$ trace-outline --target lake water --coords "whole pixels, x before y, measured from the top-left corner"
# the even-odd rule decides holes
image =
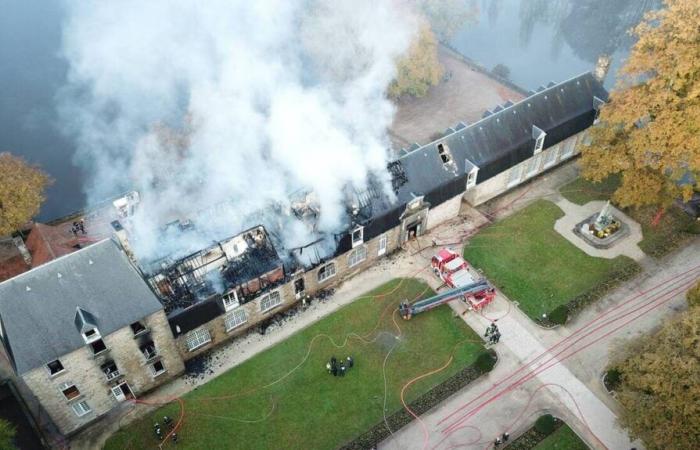
[[[533,89],[550,81],[561,81],[592,69],[599,53],[613,54],[612,73],[621,65],[631,42],[624,32],[640,20],[641,13],[656,6],[658,0],[476,0],[480,12],[478,22],[468,24],[452,39],[452,45],[465,55],[491,69],[497,64],[504,64],[510,71],[510,79],[521,87]],[[81,188],[85,175],[73,160],[74,146],[70,139],[62,135],[55,108],[55,96],[65,81],[67,68],[59,53],[63,15],[60,2],[52,0],[0,0],[2,12],[0,16],[0,151],[11,151],[42,167],[55,181],[48,191],[46,201],[39,216],[39,220],[47,220],[73,212],[84,206],[85,198]],[[613,76],[608,76],[608,88],[612,85]]]

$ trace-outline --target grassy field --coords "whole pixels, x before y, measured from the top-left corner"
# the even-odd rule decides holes
[[[554,222],[564,215],[561,209],[549,201],[539,200],[524,209],[478,233],[466,246],[464,252],[465,258],[473,265],[478,268],[513,301],[518,301],[521,309],[533,319],[549,314],[555,307],[568,303],[571,299],[608,279],[610,270],[615,266],[635,263],[628,257],[619,257],[612,259],[597,258],[589,256],[569,242],[553,229]]]
[[[563,425],[535,446],[533,450],[588,450],[589,448],[571,429],[568,425],[564,424]]]
[[[679,247],[700,231],[698,225],[678,207],[672,206],[663,214],[658,223],[654,224],[655,217],[659,209],[654,207],[630,208],[624,209],[623,212],[642,225],[643,240],[639,244],[640,249],[650,256],[660,257]],[[577,179],[560,188],[560,193],[571,202],[578,204],[584,204],[594,200],[608,200],[619,185],[619,177],[613,176],[599,183],[594,183],[582,178]]]
[[[399,302],[405,299],[413,300],[432,293],[425,284],[409,279],[392,281],[253,358],[184,396],[184,422],[177,448],[196,449],[251,448],[255,449],[310,448],[319,449],[334,448],[358,435],[382,420],[386,393],[386,415],[401,408],[400,393],[403,386],[417,376],[442,366],[454,355],[454,360],[446,369],[414,384],[406,391],[406,400],[410,401],[473,362],[484,350],[481,339],[445,305],[405,322],[393,313]],[[107,443],[106,449],[137,449],[158,447],[152,427],[164,414],[177,418],[181,407],[173,403],[115,434]],[[325,369],[326,363],[333,354],[340,359],[352,354],[356,364],[345,377],[332,377]],[[386,390],[383,367],[385,362]]]

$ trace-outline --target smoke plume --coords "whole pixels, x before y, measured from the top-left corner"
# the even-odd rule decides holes
[[[62,118],[79,143],[77,159],[93,175],[85,189],[92,204],[126,190],[139,190],[142,202],[131,224],[132,244],[140,257],[153,258],[171,253],[182,253],[237,232],[251,220],[248,214],[277,205],[276,211],[284,211],[291,193],[313,192],[321,209],[317,230],[331,233],[342,229],[346,186],[361,190],[366,185],[368,173],[385,174],[389,142],[385,134],[393,115],[393,105],[385,98],[385,89],[394,76],[395,61],[409,46],[416,22],[404,4],[390,0],[285,0],[140,1],[127,0],[104,2],[69,2],[62,51],[69,64],[68,84],[60,97]],[[309,229],[280,215],[274,219],[285,228],[283,239],[291,247],[309,242]],[[174,219],[192,219],[198,232],[187,238],[162,232],[163,226]]]

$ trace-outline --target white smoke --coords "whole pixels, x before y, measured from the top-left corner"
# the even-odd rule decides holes
[[[346,185],[361,189],[366,185],[368,172],[385,173],[389,143],[385,133],[395,112],[384,91],[394,76],[396,58],[406,51],[416,27],[414,17],[403,3],[390,0],[334,0],[142,1],[127,0],[104,2],[69,2],[62,49],[69,64],[69,82],[61,97],[63,118],[79,140],[77,161],[88,166],[93,176],[85,190],[93,203],[130,188],[140,191],[142,202],[134,219],[132,243],[140,256],[149,258],[186,251],[193,243],[179,235],[168,240],[160,231],[165,223],[180,218],[191,218],[201,232],[196,239],[212,241],[236,233],[247,222],[246,215],[274,203],[285,203],[290,193],[302,190],[315,192],[321,208],[319,231],[334,232],[342,227]],[[290,246],[306,244],[305,227],[291,226],[283,216],[278,221],[289,228],[284,238]],[[202,209],[211,212],[202,219]]]

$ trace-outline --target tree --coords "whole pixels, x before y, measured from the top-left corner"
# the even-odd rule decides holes
[[[644,21],[633,30],[638,39],[622,72],[622,77],[612,94],[609,104],[603,107],[598,125],[590,129],[590,144],[582,146],[581,164],[584,177],[598,182],[613,174],[621,174],[622,182],[612,197],[620,206],[668,205],[679,197],[689,199],[700,178],[700,26],[700,3],[695,0],[665,0],[665,9],[646,14]]]
[[[0,236],[12,233],[38,213],[41,205],[45,199],[44,190],[50,181],[47,175],[38,168],[27,164],[24,160],[5,152],[0,154]]]
[[[0,418],[0,450],[7,450],[14,449],[16,448],[13,442],[16,434],[16,430],[15,426],[6,420]]]
[[[508,79],[510,75],[510,69],[506,66],[503,64],[498,63],[500,64],[495,65],[491,71],[493,75],[504,79]]]
[[[405,94],[415,97],[425,96],[431,86],[438,84],[444,71],[437,57],[437,41],[428,24],[423,24],[420,29],[413,43],[410,47],[406,55],[397,62],[397,75],[395,79],[390,85],[388,91],[390,97],[397,98]]]
[[[629,428],[634,436],[642,438],[648,449],[680,450],[689,448],[688,444],[700,442],[700,362],[700,308],[691,308],[678,318],[667,322],[656,335],[644,337],[627,350],[630,356],[615,367],[622,373],[620,386],[617,392],[617,398],[624,408],[620,418],[623,425]]]

